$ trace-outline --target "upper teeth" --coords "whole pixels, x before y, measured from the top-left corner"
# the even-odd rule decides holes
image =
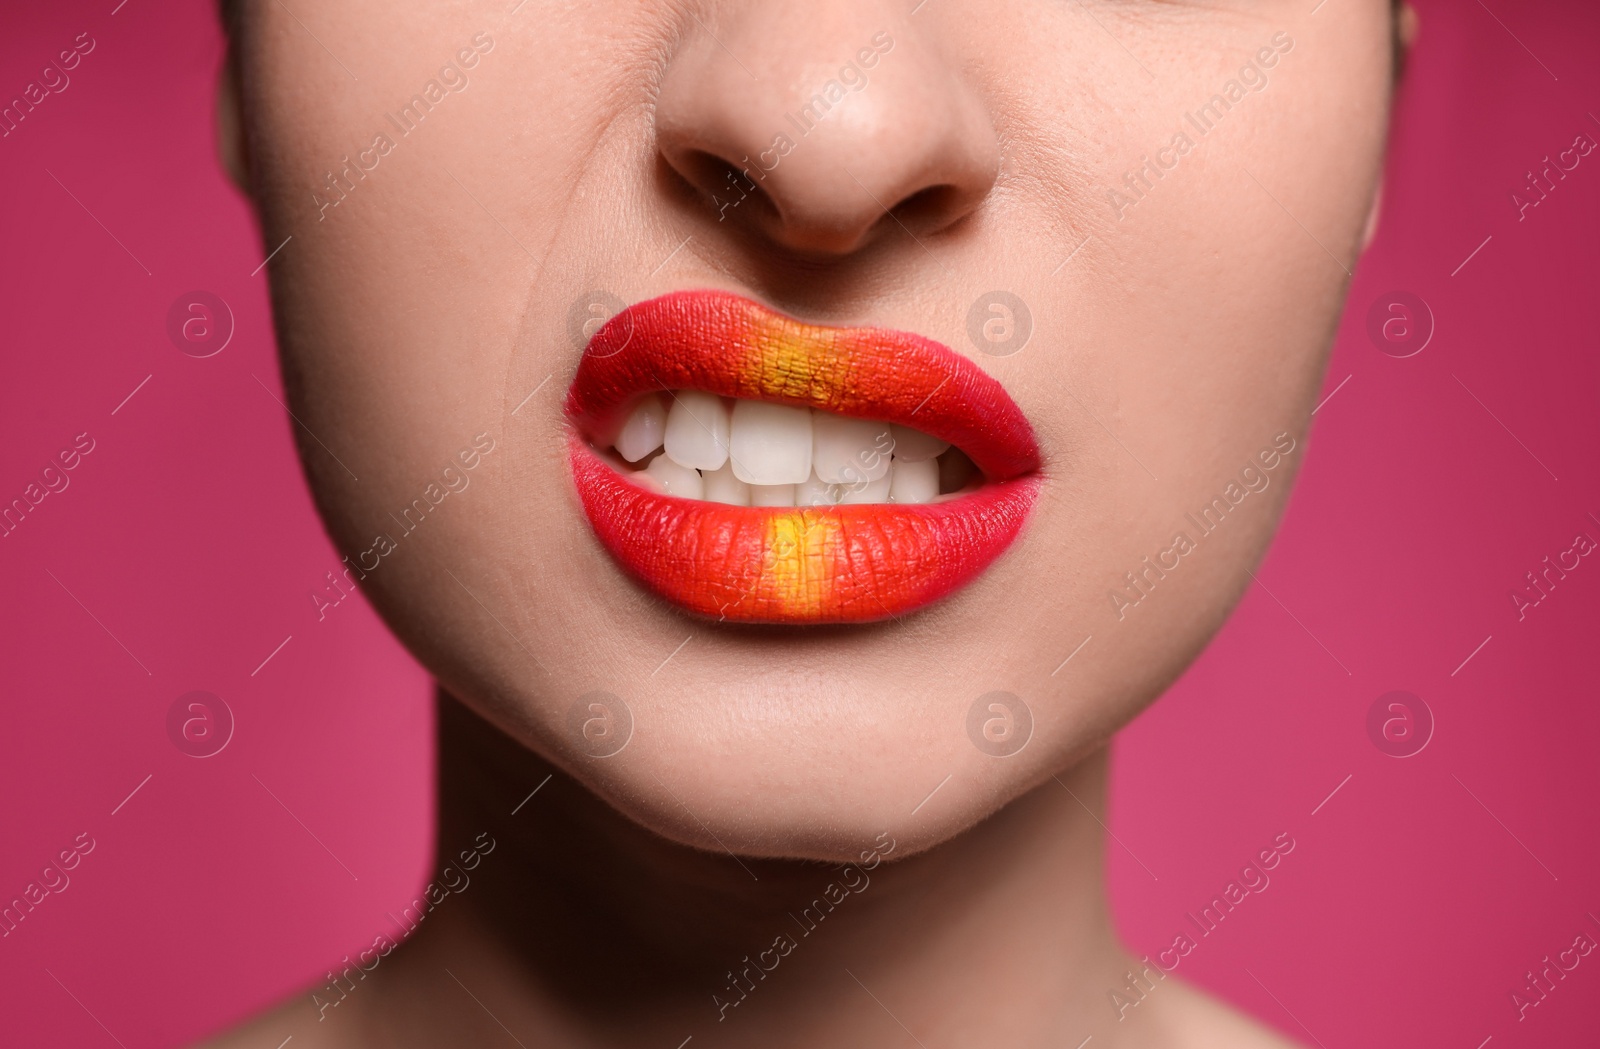
[[[734,475],[745,483],[766,485],[795,484],[806,481],[812,472],[814,433],[812,412],[807,409],[756,401],[738,400],[732,409],[730,448]]]
[[[818,480],[828,484],[853,484],[877,481],[887,476],[893,444],[890,426],[868,420],[848,418],[819,413],[812,419],[812,465]]]
[[[637,462],[662,446],[666,415],[665,409],[656,395],[652,394],[643,399],[629,415],[615,442],[615,448],[622,457],[630,462]]]
[[[949,444],[910,428],[767,402],[740,400],[730,402],[708,392],[688,390],[643,397],[626,418],[613,441],[616,452],[625,460],[635,464],[664,448],[643,470],[629,475],[670,495],[736,505],[773,506],[930,502],[940,494],[940,455],[950,448]]]
[[[667,415],[664,437],[664,444],[668,456],[681,465],[698,470],[714,471],[724,465],[729,455],[730,416],[718,396],[700,391],[682,391],[675,396]]]

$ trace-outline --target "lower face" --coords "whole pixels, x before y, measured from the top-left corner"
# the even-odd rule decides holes
[[[1388,3],[1375,0],[1312,13],[1305,4],[928,4],[917,12],[819,8],[807,23],[763,6],[707,10],[710,29],[756,73],[746,89],[780,130],[822,78],[880,29],[895,41],[861,91],[781,162],[801,165],[871,116],[885,155],[920,113],[910,71],[959,88],[994,129],[998,176],[960,222],[929,232],[898,210],[862,245],[812,255],[774,248],[741,216],[725,221],[661,159],[654,92],[689,63],[723,61],[674,7],[616,3],[577,11],[532,0],[523,6],[327,4],[312,29],[361,79],[354,80],[277,4],[252,5],[239,36],[259,211],[270,243],[295,238],[272,263],[272,292],[291,406],[312,434],[301,451],[321,513],[380,613],[449,690],[646,826],[684,842],[760,855],[848,859],[887,830],[911,852],[950,837],[1095,748],[1165,688],[1221,625],[1269,540],[1305,451],[1311,409],[1379,175],[1388,87]],[[1025,704],[1030,736],[1010,751],[980,729],[996,692]],[[391,120],[447,62],[462,74],[422,123]],[[632,736],[609,754],[584,732],[597,703]],[[373,162],[334,197],[326,187],[345,157]],[[1027,338],[996,345],[984,332],[991,319],[1028,326]],[[765,93],[777,81],[799,85],[793,106]],[[1027,312],[989,313],[997,289]]]

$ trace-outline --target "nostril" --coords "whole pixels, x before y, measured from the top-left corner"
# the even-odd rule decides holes
[[[665,158],[685,194],[720,221],[769,230],[788,226],[792,218],[763,187],[764,172],[757,164],[735,164],[716,153],[697,147],[670,152]],[[951,225],[969,212],[966,203],[971,195],[955,184],[943,183],[924,187],[899,201],[875,197],[849,229],[819,230],[823,223],[819,215],[803,225],[818,225],[820,236],[804,237],[805,229],[779,231],[779,239],[796,248],[830,252],[856,249],[876,229],[898,225],[915,234],[935,233]]]
[[[743,212],[770,211],[772,203],[757,183],[757,175],[749,172],[748,166],[736,166],[718,155],[699,149],[688,149],[669,159],[670,165],[687,185],[689,190],[711,209],[721,221],[734,220]],[[747,214],[742,216],[747,219],[753,217]]]
[[[890,207],[889,214],[909,230],[917,232],[933,232],[952,224],[968,213],[964,204],[968,195],[954,185],[943,184],[923,188]]]
[[[737,174],[732,166],[720,157],[704,150],[691,148],[680,151],[670,157],[670,161],[679,174],[698,191],[706,193],[712,192],[724,183],[727,177]]]

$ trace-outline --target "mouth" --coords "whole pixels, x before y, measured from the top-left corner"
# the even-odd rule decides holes
[[[970,583],[1018,537],[1039,491],[1039,452],[1028,420],[997,380],[946,346],[914,334],[879,328],[819,326],[791,319],[733,293],[694,291],[669,294],[625,308],[593,334],[566,399],[571,470],[586,515],[601,544],[627,573],[658,597],[691,614],[725,621],[786,624],[859,623],[898,617],[940,599]]]

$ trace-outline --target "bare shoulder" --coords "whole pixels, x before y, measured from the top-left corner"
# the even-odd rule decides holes
[[[1173,1049],[1303,1049],[1300,1043],[1292,1041],[1217,998],[1176,979],[1169,979],[1159,993],[1151,996],[1146,1007],[1150,1009],[1147,1031],[1161,1046]]]
[[[242,1024],[196,1045],[193,1049],[279,1049],[291,1037],[293,1049],[346,1049],[355,1044],[347,1038],[352,1032],[349,1025],[341,1024],[337,1029],[326,1024],[319,1024],[316,1010],[307,1005],[304,995],[299,995],[260,1014]]]

